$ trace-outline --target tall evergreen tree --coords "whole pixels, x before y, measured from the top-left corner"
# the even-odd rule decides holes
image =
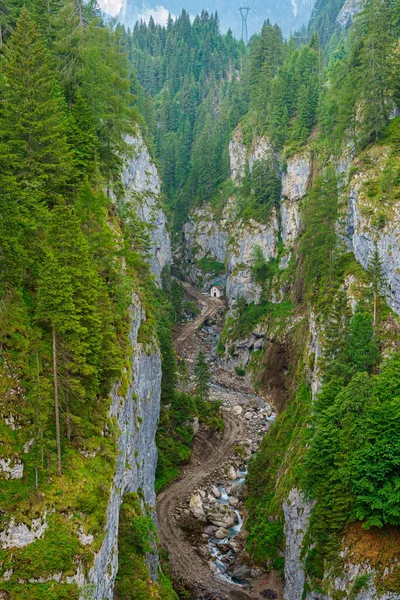
[[[195,369],[195,376],[196,380],[195,387],[195,393],[197,398],[202,402],[209,401],[210,375],[210,369],[205,356],[203,352],[199,352],[196,360]]]

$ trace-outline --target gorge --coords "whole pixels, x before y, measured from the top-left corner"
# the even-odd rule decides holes
[[[204,12],[192,19],[186,10],[163,26],[140,22],[131,31],[102,17],[95,5],[68,0],[51,3],[6,1],[1,16],[0,145],[0,597],[9,600],[227,600],[400,600],[400,254],[399,250],[400,162],[400,3],[378,0],[316,3],[309,25],[286,41],[279,27],[267,21],[247,44],[219,31],[218,16]]]

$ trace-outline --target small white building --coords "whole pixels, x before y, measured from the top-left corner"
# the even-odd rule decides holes
[[[217,282],[211,287],[210,292],[210,296],[212,297],[219,298],[223,297],[224,293],[224,288],[222,284],[218,282]]]

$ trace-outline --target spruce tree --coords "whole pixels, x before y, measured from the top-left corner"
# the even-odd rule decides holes
[[[373,325],[374,333],[376,332],[377,316],[377,304],[379,295],[383,295],[388,289],[388,282],[383,270],[382,261],[377,243],[375,242],[373,252],[368,263],[368,271],[371,281],[371,289],[373,297]]]
[[[20,195],[34,195],[37,200],[52,204],[60,193],[65,191],[72,167],[70,151],[67,142],[67,123],[64,102],[53,69],[49,54],[28,11],[24,8],[5,52],[2,73],[3,77],[2,90],[3,97],[0,118],[0,164],[2,173],[14,180],[17,187],[15,191]]]
[[[56,428],[58,459],[58,470],[61,471],[60,426],[59,408],[65,395],[72,399],[69,408],[74,415],[75,434],[81,436],[82,432],[79,424],[86,412],[90,412],[94,400],[98,392],[102,370],[106,365],[105,358],[102,354],[104,329],[100,309],[100,288],[98,276],[92,264],[88,245],[81,231],[79,221],[70,207],[60,205],[54,209],[48,230],[45,251],[45,258],[41,268],[38,283],[36,316],[38,321],[47,325],[52,342],[53,362],[53,383],[56,417]]]
[[[197,357],[195,368],[195,379],[196,377],[195,390],[196,398],[201,402],[205,402],[209,400],[210,388],[210,380],[211,378],[210,369],[205,357],[204,353],[200,351]]]

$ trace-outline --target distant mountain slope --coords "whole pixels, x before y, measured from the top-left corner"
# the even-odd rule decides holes
[[[265,19],[269,18],[274,23],[278,23],[286,36],[297,30],[309,21],[315,0],[251,0],[243,4],[239,0],[235,2],[228,0],[186,0],[150,0],[146,3],[139,0],[122,0],[122,6],[120,12],[120,19],[127,27],[132,27],[139,18],[148,18],[151,14],[156,21],[164,22],[169,12],[176,15],[180,13],[183,8],[191,14],[195,15],[204,10],[211,12],[218,11],[222,28],[225,32],[230,27],[236,37],[241,37],[241,18],[237,8],[242,5],[251,7],[253,11],[248,18],[248,26],[249,36],[259,31]]]

